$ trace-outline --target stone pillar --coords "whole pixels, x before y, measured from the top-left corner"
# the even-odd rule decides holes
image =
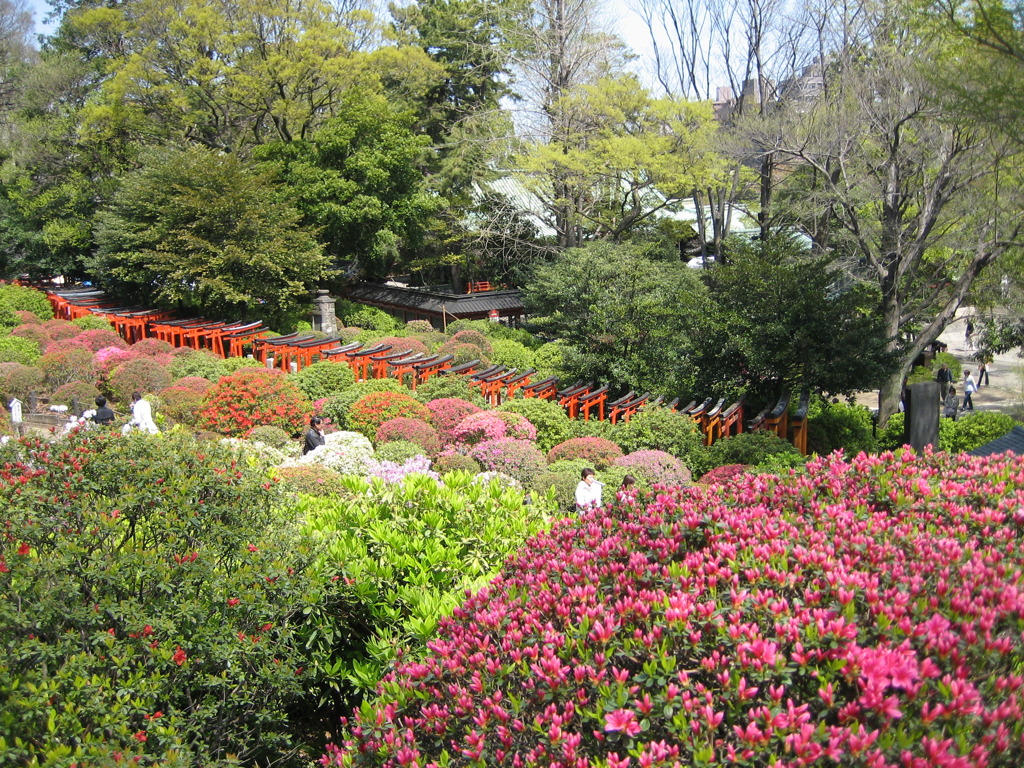
[[[336,299],[330,296],[327,290],[322,289],[317,291],[314,300],[314,310],[312,316],[312,326],[314,331],[320,331],[328,335],[337,334],[338,324],[335,312],[336,304]]]
[[[910,385],[906,389],[904,441],[918,452],[922,451],[925,445],[931,445],[937,449],[939,441],[939,410],[938,406],[939,384],[934,380]]]

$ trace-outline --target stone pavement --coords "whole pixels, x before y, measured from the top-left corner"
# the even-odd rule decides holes
[[[1020,350],[1016,349],[1006,354],[996,356],[989,368],[991,386],[982,385],[973,397],[974,409],[1004,412],[1020,419],[1024,416],[1024,358],[1020,357]],[[973,371],[977,380],[978,363],[972,359],[974,350],[967,348],[965,341],[966,318],[974,313],[974,307],[961,307],[955,318],[938,338],[949,346],[947,351],[959,360],[964,372]],[[878,392],[874,391],[857,394],[856,401],[873,410],[878,408]],[[962,402],[963,388],[963,378],[954,383]]]

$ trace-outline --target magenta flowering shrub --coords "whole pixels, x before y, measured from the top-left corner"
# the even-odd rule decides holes
[[[171,355],[175,352],[175,348],[167,342],[154,338],[148,338],[140,340],[131,346],[130,349],[134,357],[148,357],[157,358],[162,360]],[[182,352],[187,354],[189,350],[185,349]]]
[[[490,341],[484,334],[474,330],[469,329],[455,333],[444,346],[452,345],[469,344],[479,348],[485,355],[489,356],[493,350]]]
[[[484,470],[503,473],[512,477],[527,487],[547,466],[544,455],[530,440],[502,437],[481,442],[472,449],[470,455]]]
[[[80,347],[95,352],[108,347],[115,347],[126,349],[129,345],[112,329],[95,329],[82,331],[76,336],[63,343],[71,347]]]
[[[570,439],[556,445],[548,451],[547,458],[550,463],[562,460],[583,460],[596,469],[603,469],[609,466],[617,459],[623,456],[623,451],[617,444],[605,438],[589,436]]]
[[[431,420],[444,444],[455,442],[454,431],[461,421],[472,414],[479,413],[483,410],[475,404],[460,398],[440,398],[429,401],[425,404],[431,415]]]
[[[441,450],[441,443],[437,431],[425,420],[405,417],[398,417],[384,422],[376,431],[376,443],[381,444],[399,440],[413,443],[420,447],[426,456],[434,456]]]
[[[807,476],[742,476],[730,487],[691,486],[636,504],[626,503],[568,518],[531,540],[489,588],[470,598],[443,624],[427,658],[401,663],[382,685],[380,701],[356,714],[347,744],[329,747],[324,765],[674,766],[679,765],[1017,766],[1024,757],[1024,559],[1018,537],[1024,518],[1024,458],[930,455],[919,459],[908,453],[843,459],[836,454],[810,463]]]
[[[135,391],[139,391],[143,393],[155,393],[168,387],[171,383],[171,378],[165,366],[159,364],[157,360],[145,357],[141,357],[128,360],[116,368],[109,376],[105,383],[104,389],[109,396],[119,403],[129,403],[131,394]]]
[[[93,355],[93,366],[98,377],[102,379],[107,376],[118,366],[132,358],[131,352],[129,350],[117,347],[107,347],[99,350]]]
[[[706,485],[721,483],[728,483],[752,469],[747,465],[739,464],[727,464],[715,468],[705,473],[699,478],[699,482]]]
[[[451,432],[454,441],[464,446],[473,446],[485,441],[506,438],[531,441],[535,440],[537,435],[536,428],[523,416],[517,413],[492,411],[482,411],[470,415],[459,422]]]
[[[181,378],[177,379],[172,382],[174,387],[186,389],[202,394],[209,390],[213,386],[213,382],[205,378],[197,376],[186,376]]]
[[[42,323],[42,327],[51,341],[59,341],[71,339],[81,333],[81,328],[65,320],[57,319],[51,319]]]
[[[616,458],[611,462],[613,466],[625,468],[632,474],[644,478],[648,484],[675,485],[685,485],[691,481],[691,473],[682,463],[679,459],[663,451],[650,449],[641,450]]]

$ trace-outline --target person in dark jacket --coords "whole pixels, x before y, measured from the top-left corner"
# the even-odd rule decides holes
[[[106,398],[101,395],[95,398],[96,412],[91,418],[94,423],[102,425],[108,425],[113,423],[115,419],[115,413],[107,405]]]
[[[321,446],[325,445],[325,438],[324,431],[322,427],[323,419],[317,416],[313,416],[310,420],[310,425],[305,435],[303,450],[303,455]]]

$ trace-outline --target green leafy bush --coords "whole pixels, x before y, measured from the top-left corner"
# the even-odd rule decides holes
[[[358,304],[345,300],[341,300],[336,303],[336,314],[343,322],[345,326],[355,326],[364,329],[386,332],[394,332],[400,330],[402,323],[394,317],[383,310],[373,307]]]
[[[506,401],[497,410],[504,412],[512,412],[520,414],[536,427],[537,433],[536,441],[539,448],[545,452],[572,437],[572,421],[563,408],[557,402],[535,398],[519,398]]]
[[[470,386],[467,380],[460,376],[435,375],[422,385],[418,386],[414,396],[422,402],[427,403],[432,400],[447,398],[456,398],[473,403],[479,407],[483,407],[485,402],[478,389]]]
[[[339,428],[348,429],[348,412],[351,407],[360,397],[373,392],[399,392],[408,394],[410,390],[394,379],[372,379],[365,381],[357,382],[340,394],[329,397],[323,405],[321,414]]]
[[[120,365],[110,374],[104,385],[105,394],[118,403],[130,403],[132,392],[155,393],[170,387],[171,377],[166,367],[155,359],[144,357],[131,359]]]
[[[83,410],[94,408],[94,400],[100,393],[97,387],[91,382],[74,381],[61,386],[51,396],[51,402],[71,407],[75,398]]]
[[[156,438],[106,431],[77,434],[54,446],[30,440],[0,448],[0,463],[11,462],[0,482],[0,508],[6,534],[0,542],[0,641],[6,652],[0,666],[0,760],[6,764],[60,766],[125,764],[211,766],[270,764],[300,767],[300,722],[289,718],[304,709],[305,652],[294,631],[306,608],[323,605],[324,588],[310,579],[310,553],[273,511],[280,497],[263,474],[239,467],[236,453],[171,432]]]
[[[612,439],[628,453],[643,449],[654,449],[663,451],[679,458],[690,468],[695,470],[689,457],[702,453],[703,447],[702,439],[694,422],[689,416],[666,408],[654,406],[642,409],[627,422],[622,422],[615,426]]]
[[[508,340],[494,340],[492,344],[491,362],[522,371],[535,367],[534,362],[534,353],[520,342]]]
[[[36,341],[18,336],[10,335],[0,337],[0,362],[14,362],[29,366],[35,365],[41,357],[41,347]]]
[[[536,492],[541,494],[553,492],[559,508],[564,511],[575,511],[575,490],[581,479],[582,469],[594,467],[585,460],[576,459],[572,460],[564,459],[551,464],[531,481],[530,487]],[[598,473],[598,480],[604,484],[602,501],[607,504],[614,499],[615,493],[620,486],[625,475],[632,471],[628,469],[612,466]]]
[[[813,453],[826,454],[841,448],[852,455],[861,451],[876,452],[878,445],[874,436],[871,412],[865,406],[840,403],[831,403],[819,400],[814,402],[808,414],[808,449]]]
[[[251,428],[245,438],[252,441],[258,441],[278,450],[285,450],[294,445],[294,444],[289,434],[279,427],[270,425],[262,425]]]
[[[355,377],[350,367],[345,363],[327,360],[323,360],[306,367],[296,373],[290,375],[291,379],[310,400],[316,400],[343,392],[355,383]]]
[[[103,315],[93,314],[89,314],[71,321],[74,325],[82,330],[112,330],[113,326],[108,318]]]
[[[30,392],[39,393],[44,383],[44,374],[39,368],[27,366],[12,362],[0,362],[0,395],[5,399],[0,405],[7,406],[10,398],[17,398],[26,402]]]
[[[378,461],[388,461],[400,464],[416,456],[420,456],[425,454],[424,449],[415,443],[405,440],[394,440],[380,444],[375,451],[374,458]]]
[[[6,304],[14,311],[26,311],[45,321],[53,318],[53,313],[49,301],[44,292],[34,288],[9,284],[0,286],[0,300]]]
[[[82,348],[58,346],[54,350],[48,352],[40,357],[38,365],[43,372],[47,384],[54,389],[72,381],[90,381],[94,379],[93,354],[88,350]]]
[[[337,685],[371,692],[401,647],[404,658],[414,658],[425,651],[439,621],[462,602],[466,590],[483,587],[503,563],[529,537],[545,527],[549,509],[540,498],[527,506],[522,492],[501,487],[500,483],[475,484],[468,473],[446,474],[443,485],[424,475],[410,475],[397,484],[351,476],[344,478],[346,493],[336,501],[303,499],[299,510],[309,533],[329,542],[320,566],[328,572],[342,575],[353,609],[334,626],[326,626],[311,640],[325,645],[319,656],[337,660],[330,674]]]
[[[341,474],[324,466],[315,464],[282,466],[273,470],[278,479],[282,490],[287,493],[300,494],[322,497],[337,496],[344,491]]]
[[[944,364],[948,365],[954,382],[960,381],[962,377],[962,366],[958,358],[947,352],[940,352],[935,355],[932,369],[933,373],[938,370],[939,367]],[[934,380],[934,374],[931,379]]]
[[[954,453],[971,451],[1007,433],[1020,423],[1010,416],[994,412],[978,411],[955,419],[939,418],[939,441],[938,450]],[[897,413],[890,417],[885,427],[880,429],[877,437],[880,450],[897,450],[904,444],[903,437],[905,414]]]
[[[539,377],[556,376],[563,380],[567,380],[569,373],[565,361],[568,345],[560,341],[552,341],[544,344],[534,350],[534,363]]]
[[[429,320],[413,320],[407,322],[404,329],[407,334],[429,334],[434,332],[435,330],[433,326]]]
[[[438,456],[433,462],[433,469],[440,474],[444,475],[451,472],[465,472],[472,475],[480,472],[482,468],[479,463],[469,456],[457,453],[449,453]]]
[[[207,429],[229,436],[242,436],[256,426],[277,426],[290,435],[297,435],[303,430],[312,410],[312,404],[284,373],[263,368],[243,368],[232,374],[223,377],[206,393],[198,424],[201,429]]]
[[[174,357],[168,365],[168,371],[174,381],[188,377],[200,377],[215,383],[222,376],[228,373],[223,360],[208,350],[189,350]]]
[[[758,464],[769,456],[776,454],[799,454],[795,447],[788,441],[770,432],[764,431],[751,431],[720,439],[708,448],[710,468],[734,464],[740,464],[751,466]]]
[[[379,427],[385,422],[400,417],[419,419],[429,423],[431,416],[429,410],[421,403],[410,395],[405,393],[384,391],[366,394],[355,401],[349,409],[345,423],[349,429],[359,432],[371,439],[375,438]]]
[[[161,402],[160,413],[166,417],[170,418],[173,423],[193,427],[199,422],[200,414],[204,405],[204,392],[189,387],[174,385],[160,391],[159,396]]]
[[[220,361],[223,371],[223,375],[230,375],[241,370],[260,368],[264,368],[264,364],[250,357],[229,357]]]

